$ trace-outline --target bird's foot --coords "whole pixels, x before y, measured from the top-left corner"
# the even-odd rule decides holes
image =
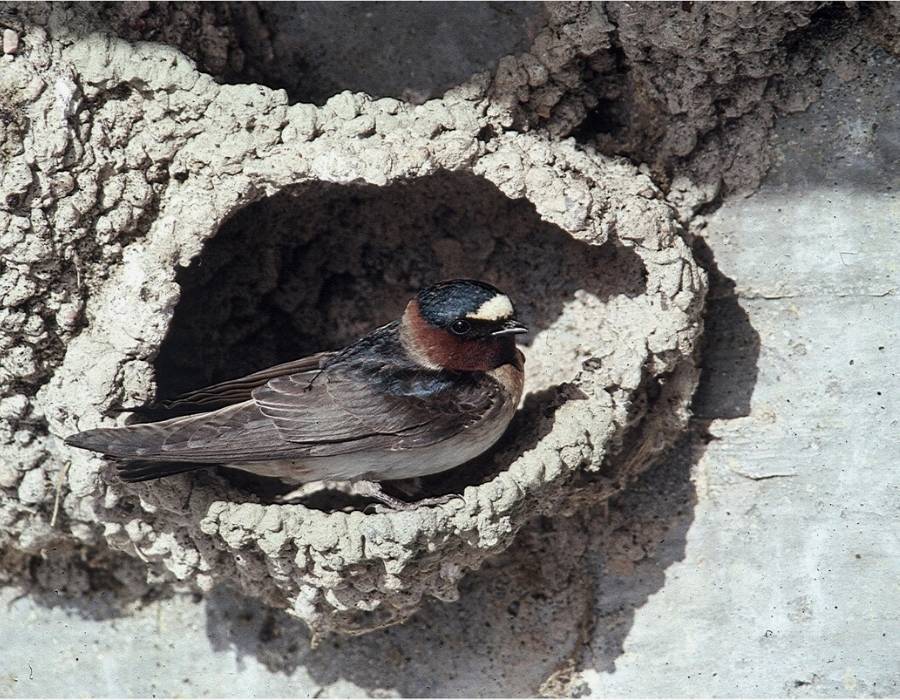
[[[443,505],[460,496],[453,494],[422,499],[412,502],[407,502],[386,493],[378,482],[368,481],[332,481],[324,480],[302,484],[290,492],[279,496],[275,499],[277,503],[284,504],[296,503],[308,497],[324,491],[335,491],[350,496],[355,496],[375,499],[392,510],[401,511],[413,510],[420,507]]]
[[[406,502],[387,494],[379,483],[368,481],[358,481],[351,484],[355,495],[372,498],[387,506],[392,510],[407,511],[423,507],[443,505],[460,496],[453,494],[422,499],[412,502]]]

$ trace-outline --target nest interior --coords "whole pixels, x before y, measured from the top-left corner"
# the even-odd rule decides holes
[[[401,314],[408,299],[422,286],[453,277],[472,277],[489,281],[511,295],[530,332],[523,341],[526,351],[538,334],[554,325],[578,292],[605,302],[616,296],[635,297],[645,292],[646,272],[642,259],[631,249],[614,244],[592,245],[541,219],[528,199],[509,199],[487,180],[468,173],[441,172],[430,176],[398,182],[385,187],[315,183],[296,186],[248,205],[229,218],[188,267],[181,270],[177,278],[182,294],[155,363],[158,396],[162,398],[319,351],[339,348]],[[508,437],[495,450],[448,475],[436,475],[416,485],[415,494],[454,492],[489,479],[500,466],[493,457],[516,441]],[[555,399],[554,386],[572,380],[580,367],[576,364],[529,374],[525,411],[547,411]],[[266,498],[286,490],[267,480],[229,472],[231,482]],[[564,333],[554,339],[559,358],[577,355],[584,340],[575,333]],[[347,503],[342,498],[327,504]]]

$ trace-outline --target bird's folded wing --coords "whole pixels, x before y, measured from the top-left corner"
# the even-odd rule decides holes
[[[273,379],[253,391],[253,397],[260,412],[272,421],[282,438],[309,456],[327,456],[373,449],[399,450],[430,445],[447,439],[487,418],[502,407],[500,385],[489,378],[470,382],[417,378],[393,385],[387,391],[357,374],[328,370],[311,382],[309,377],[290,375]]]
[[[314,375],[335,352],[323,352],[268,368],[243,377],[218,383],[182,394],[172,399],[160,401],[150,408],[156,412],[164,411],[174,414],[187,414],[213,410],[249,400],[254,389],[277,377],[295,374],[303,376]]]
[[[223,408],[212,413],[188,416],[159,423],[135,426],[135,428],[150,430],[161,428],[162,441],[153,458],[184,459],[194,458],[203,461],[259,461],[286,456],[291,447],[281,438],[272,422],[260,413],[254,402],[250,401]]]
[[[400,450],[430,445],[446,440],[502,410],[504,399],[498,383],[488,377],[472,382],[418,380],[392,385],[388,391],[352,373],[329,369],[314,373],[302,372],[276,377],[252,390],[252,399],[211,412],[119,429],[91,431],[113,446],[104,452],[134,459],[234,463],[342,455],[373,450]]]

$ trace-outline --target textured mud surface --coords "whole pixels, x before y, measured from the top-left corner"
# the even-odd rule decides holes
[[[128,599],[145,595],[149,582],[204,591],[228,582],[305,620],[315,631],[363,631],[402,620],[416,610],[425,594],[452,600],[460,577],[506,547],[529,519],[605,499],[622,488],[683,428],[693,388],[705,279],[684,240],[680,222],[726,187],[749,181],[765,168],[765,152],[740,148],[766,131],[776,108],[790,38],[815,18],[816,4],[720,10],[709,4],[676,16],[676,4],[632,17],[625,6],[551,5],[549,25],[535,35],[529,51],[500,59],[495,72],[479,74],[425,104],[341,92],[316,108],[267,86],[226,84],[244,69],[233,6],[137,6],[101,17],[96,8],[40,7],[1,16],[18,41],[0,62],[0,255],[0,543],[6,576],[28,569],[36,583],[76,593],[104,583]],[[513,295],[533,330],[527,339],[528,393],[509,434],[493,453],[428,485],[430,490],[463,496],[442,507],[403,513],[347,512],[272,504],[216,472],[177,477],[152,485],[119,485],[104,460],[62,447],[60,435],[125,420],[114,409],[267,365],[303,352],[339,345],[397,314],[408,295],[424,283],[456,274],[488,278]],[[745,51],[708,54],[696,32],[662,54],[641,48],[661,27],[679,23],[719,26],[711,35],[756,36]],[[141,35],[193,46],[208,76],[176,49],[157,43],[130,43]],[[640,168],[599,151],[641,153],[657,155]],[[600,128],[627,107],[626,127]],[[673,77],[649,80],[660,64],[671,65]],[[871,24],[880,7],[856,21]],[[745,95],[753,71],[761,82]],[[184,21],[159,21],[168,11]],[[690,84],[700,74],[709,90]]]
[[[848,80],[857,74],[872,43],[896,53],[900,43],[898,11],[892,3],[843,4],[823,2],[761,3],[658,3],[654,5],[571,3],[476,4],[469,9],[443,2],[437,23],[421,6],[348,4],[355,16],[355,39],[337,38],[346,12],[323,5],[290,12],[278,3],[143,3],[105,6],[99,11],[104,25],[125,38],[160,41],[180,47],[217,78],[227,82],[253,82],[287,90],[290,102],[321,102],[343,89],[419,101],[462,81],[477,69],[492,73],[489,112],[507,128],[540,130],[555,139],[570,136],[607,155],[624,155],[646,166],[685,219],[729,192],[751,192],[771,165],[768,142],[777,115],[803,111],[818,96],[823,76],[833,72]],[[376,62],[368,52],[363,60],[353,42],[365,42],[369,32],[381,35],[393,49]],[[428,82],[423,78],[417,51],[422,42],[446,54]],[[471,61],[479,38],[501,22],[504,30],[480,65]],[[328,41],[320,42],[321,33],[332,31]]]
[[[343,93],[320,107],[287,104],[286,95],[262,87],[219,85],[171,48],[121,40],[57,24],[53,13],[47,30],[30,26],[23,36],[25,49],[3,68],[4,89],[15,100],[5,144],[19,151],[3,183],[8,218],[4,282],[8,351],[4,356],[4,380],[15,393],[4,402],[9,440],[4,447],[4,545],[9,550],[34,554],[76,546],[124,551],[143,562],[152,576],[205,590],[228,581],[305,619],[315,629],[363,630],[396,621],[414,611],[424,593],[452,599],[461,574],[508,545],[518,528],[537,513],[554,511],[577,495],[573,481],[607,495],[619,489],[683,420],[695,373],[689,359],[698,335],[704,280],[653,182],[626,163],[586,154],[571,144],[503,131],[486,115],[487,80],[477,80],[419,107]],[[531,324],[528,397],[509,439],[493,454],[433,488],[463,495],[444,507],[392,514],[345,513],[259,503],[257,496],[213,473],[134,487],[118,485],[101,459],[63,449],[58,438],[71,430],[115,422],[109,410],[151,399],[158,384],[165,392],[227,376],[314,348],[333,347],[394,316],[409,293],[430,280],[461,273],[492,279],[516,296]]]

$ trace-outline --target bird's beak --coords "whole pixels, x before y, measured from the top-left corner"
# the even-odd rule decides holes
[[[503,327],[491,333],[492,336],[501,336],[522,334],[528,332],[528,328],[518,321],[513,319],[504,322]]]

